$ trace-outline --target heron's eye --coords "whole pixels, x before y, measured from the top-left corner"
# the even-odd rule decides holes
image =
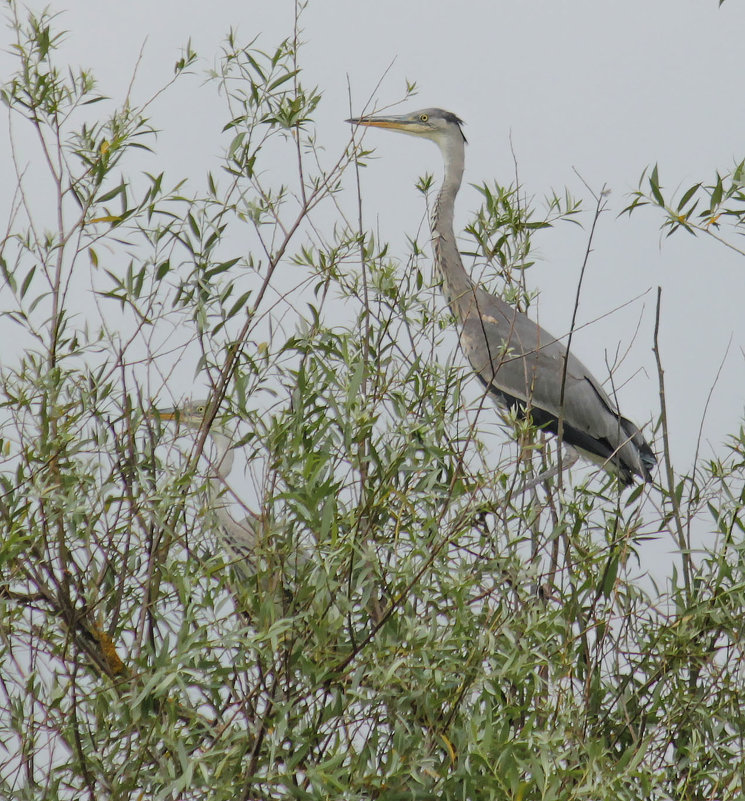
[[[427,114],[421,114],[420,117],[420,121],[425,123],[428,121],[429,117]]]

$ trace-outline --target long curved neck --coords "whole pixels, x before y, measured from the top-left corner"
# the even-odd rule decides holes
[[[227,434],[222,431],[211,429],[210,434],[215,446],[215,452],[214,457],[211,461],[211,468],[214,472],[214,476],[210,478],[210,483],[216,495],[220,494],[224,488],[224,484],[225,480],[232,470],[235,456],[232,439]]]
[[[448,303],[457,319],[464,320],[466,309],[472,305],[472,296],[473,282],[465,270],[460,257],[453,228],[454,210],[454,202],[461,185],[464,168],[465,150],[462,137],[458,136],[439,143],[444,163],[444,175],[442,185],[436,201],[432,222],[433,245],[435,265],[442,282],[442,287]]]

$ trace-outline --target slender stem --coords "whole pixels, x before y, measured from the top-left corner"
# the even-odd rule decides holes
[[[564,407],[568,362],[575,328],[583,281],[590,254],[592,250],[592,245],[598,220],[604,208],[604,202],[606,187],[604,187],[596,198],[596,206],[579,278],[577,284],[573,309],[562,367],[557,435],[560,442],[563,441],[564,419]],[[563,460],[562,451],[560,447],[558,451],[559,484],[561,487]]]
[[[655,355],[658,375],[660,406],[660,417],[663,441],[665,475],[667,483],[667,493],[673,509],[673,516],[681,555],[685,588],[687,599],[690,603],[691,582],[690,546],[687,541],[681,518],[679,498],[676,491],[674,470],[672,464],[670,449],[669,433],[664,376],[659,347],[659,331],[661,311],[661,300],[662,288],[658,286],[655,320],[653,351]]]

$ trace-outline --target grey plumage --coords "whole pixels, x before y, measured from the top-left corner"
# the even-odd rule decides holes
[[[558,435],[560,429],[564,441],[617,475],[624,484],[632,483],[634,474],[649,482],[656,458],[637,426],[621,415],[612,400],[585,366],[558,340],[514,307],[476,285],[463,267],[453,230],[454,202],[461,185],[465,153],[462,121],[451,112],[430,108],[404,115],[355,118],[347,121],[357,125],[385,128],[429,139],[439,146],[444,162],[444,177],[435,207],[432,223],[434,259],[448,303],[460,325],[461,345],[478,377],[488,392],[501,404],[530,416],[536,425]]]

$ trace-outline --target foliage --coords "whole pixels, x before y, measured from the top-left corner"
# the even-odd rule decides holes
[[[745,161],[739,161],[731,170],[721,174],[717,171],[710,182],[698,181],[675,196],[666,196],[659,174],[658,164],[642,173],[639,183],[639,187],[632,195],[632,201],[623,211],[629,214],[644,206],[656,207],[663,212],[662,230],[669,236],[681,230],[693,235],[702,234],[712,237],[736,252],[745,255],[745,250],[738,246],[721,231],[725,228],[740,237],[745,226]]]
[[[4,283],[0,323],[16,345],[1,367],[0,624],[0,792],[7,799],[162,799],[381,798],[639,799],[736,797],[743,792],[742,653],[745,432],[732,438],[728,457],[679,476],[664,462],[659,510],[640,487],[622,495],[613,479],[593,470],[582,482],[530,480],[557,458],[552,445],[523,424],[518,445],[494,432],[495,414],[444,345],[451,321],[429,284],[427,259],[415,237],[402,257],[344,215],[341,191],[370,153],[356,143],[326,164],[312,124],[321,93],[303,84],[296,33],[272,49],[229,36],[212,80],[226,102],[223,163],[199,187],[133,166],[156,145],[146,103],[112,103],[98,94],[90,73],[58,66],[58,23],[46,13],[14,18],[18,72],[2,87],[14,134],[41,156],[54,212],[47,221],[30,203],[22,168],[0,259]],[[205,429],[192,437],[162,425],[151,407],[190,368],[211,409],[235,421],[246,474],[238,493],[261,522],[256,576],[238,584],[218,545],[204,467]],[[484,203],[468,227],[475,266],[489,279],[529,268],[532,238],[579,211],[571,198],[551,198],[543,214],[524,201],[519,188],[483,185]],[[682,577],[648,594],[637,579],[639,553],[649,537],[669,537]],[[696,525],[712,533],[710,549],[694,556],[689,540]],[[715,208],[740,201],[723,178]],[[198,60],[188,47],[175,72],[179,81]]]

